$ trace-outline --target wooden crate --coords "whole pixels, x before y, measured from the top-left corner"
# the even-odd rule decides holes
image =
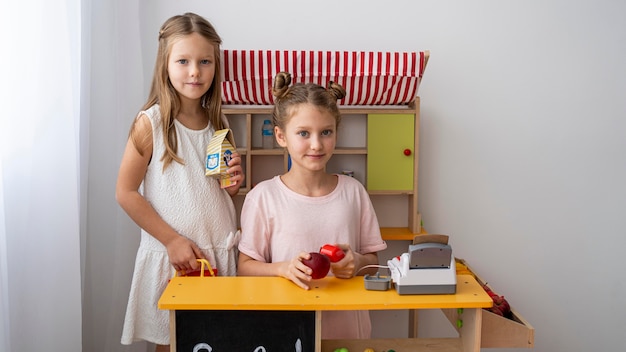
[[[481,340],[481,348],[534,348],[534,327],[511,305],[512,319],[506,318],[484,309],[482,311]],[[411,352],[419,350],[440,351],[452,352],[464,350],[459,339],[449,338],[421,338],[419,339],[385,339],[341,340],[322,340],[321,352],[333,352],[336,348],[345,347],[350,351],[362,351],[366,348],[371,348],[377,351],[385,351],[392,349],[398,352]],[[463,319],[463,311],[456,309],[441,309],[444,314],[452,325],[458,331],[457,321]],[[481,285],[488,283],[477,275],[465,261],[457,258],[460,263],[464,264]],[[487,285],[494,292],[498,293],[498,291]]]
[[[510,301],[512,315],[512,319],[506,318],[486,310],[483,310],[482,318],[481,337],[481,348],[534,348],[534,329],[530,323],[526,320],[514,308]],[[454,309],[444,309],[442,310],[450,322],[455,325],[459,316],[459,312]],[[488,282],[484,280],[462,259],[456,259],[466,266],[472,273],[481,285],[485,285]],[[487,284],[492,291],[498,294],[500,292]]]

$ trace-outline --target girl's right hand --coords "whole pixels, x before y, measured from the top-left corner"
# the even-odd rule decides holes
[[[169,242],[166,246],[170,263],[177,272],[182,270],[189,271],[197,269],[200,264],[197,261],[197,259],[206,259],[203,253],[195,243],[187,238],[179,235],[178,237]]]
[[[293,282],[297,285],[306,290],[310,288],[308,284],[310,283],[312,279],[311,275],[313,270],[301,262],[304,259],[309,259],[311,255],[307,252],[301,252],[298,256],[294,257],[291,261],[287,262],[283,262],[279,275]]]

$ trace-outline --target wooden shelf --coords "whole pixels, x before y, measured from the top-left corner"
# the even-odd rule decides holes
[[[387,241],[396,240],[403,240],[412,241],[415,235],[420,234],[428,234],[422,227],[420,233],[414,233],[409,230],[409,228],[403,227],[382,227],[381,232],[382,238]]]
[[[322,340],[321,345],[321,352],[333,352],[335,349],[345,347],[350,351],[355,351],[359,352],[363,351],[367,348],[371,348],[377,351],[387,351],[392,349],[397,352],[433,351],[452,352],[463,352],[461,339],[455,338],[420,338],[418,339],[368,339],[336,340]]]
[[[398,206],[407,208],[408,222],[406,231],[398,230],[389,230],[387,240],[404,239],[413,239],[412,233],[420,233],[420,221],[417,214],[418,199],[419,113],[419,96],[411,105],[383,106],[339,106],[343,119],[342,124],[350,131],[338,137],[341,142],[334,152],[335,156],[329,163],[327,172],[340,173],[345,169],[353,171],[356,178],[367,188],[369,196],[389,196]],[[244,197],[256,184],[269,178],[287,171],[289,163],[288,154],[284,148],[262,149],[260,137],[257,133],[263,120],[271,118],[273,106],[257,105],[222,105],[222,111],[228,119],[235,136],[238,151],[241,155],[245,176],[244,184],[237,195]],[[398,166],[398,171],[389,166],[380,166],[387,171],[382,178],[377,168],[372,176],[371,165],[379,165],[382,161],[388,160],[390,155],[399,155],[404,152],[402,158],[410,157],[411,163],[400,162],[392,165]],[[399,149],[394,145],[390,146],[386,141],[401,141],[403,149]],[[384,125],[374,124],[372,128],[369,124],[382,119],[376,115],[384,115]],[[405,134],[409,129],[403,127],[407,120],[411,121],[411,133]],[[407,196],[399,199],[395,196]],[[372,138],[371,131],[376,131]],[[411,168],[410,173],[404,168]],[[412,175],[412,180],[406,178]]]

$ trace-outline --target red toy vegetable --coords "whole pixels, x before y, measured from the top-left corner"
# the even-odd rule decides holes
[[[329,258],[332,263],[337,262],[344,258],[345,254],[341,248],[329,244],[325,244],[325,245],[321,247],[319,252]]]
[[[486,292],[493,300],[494,304],[491,308],[485,308],[494,313],[504,317],[511,318],[512,314],[510,306],[506,299],[502,296],[495,293],[485,284],[483,288]]]

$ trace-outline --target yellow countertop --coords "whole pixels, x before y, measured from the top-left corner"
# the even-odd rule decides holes
[[[167,286],[158,303],[158,308],[166,310],[295,310],[302,311],[331,310],[376,310],[409,309],[464,308],[484,308],[492,306],[492,300],[474,278],[469,275],[457,275],[457,294],[449,295],[400,295],[393,289],[385,291],[365,290],[363,275],[348,279],[339,279],[331,276],[320,280],[314,280],[310,290],[304,290],[288,280],[278,277],[174,277]]]

